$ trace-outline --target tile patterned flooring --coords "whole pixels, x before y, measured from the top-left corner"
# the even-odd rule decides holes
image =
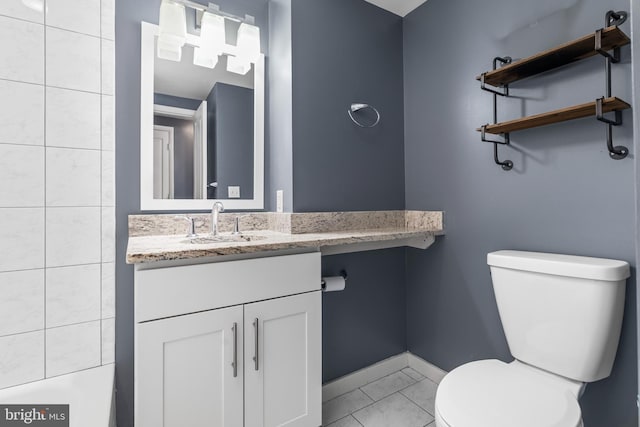
[[[437,384],[411,368],[406,368],[379,379],[328,401],[323,403],[323,425],[327,427],[435,427],[434,414],[434,407]]]

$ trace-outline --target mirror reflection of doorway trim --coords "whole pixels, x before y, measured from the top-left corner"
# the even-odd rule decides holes
[[[154,125],[154,198],[159,199],[174,199],[174,128],[168,126]]]
[[[207,162],[208,156],[207,149],[208,145],[207,140],[207,127],[206,123],[207,117],[207,101],[203,100],[194,115],[194,199],[207,199]]]
[[[194,125],[194,144],[193,151],[194,167],[193,188],[194,190],[193,199],[206,199],[207,189],[207,128],[204,124],[206,120],[207,105],[207,101],[203,100],[197,110],[187,109],[157,104],[154,104],[154,116],[160,116],[193,121]],[[154,199],[168,199],[161,197],[156,197],[154,183]],[[156,174],[155,167],[158,163],[154,163],[154,178]],[[173,195],[169,199],[175,199]]]
[[[254,69],[254,132],[253,199],[154,199],[153,190],[153,131],[154,109],[154,87],[155,39],[159,32],[158,25],[141,22],[141,115],[140,119],[141,131],[140,151],[141,155],[140,164],[140,205],[142,211],[163,210],[210,210],[213,203],[217,200],[224,202],[225,209],[234,210],[264,210],[264,178],[265,173],[264,156],[265,94],[265,59],[262,53],[253,65]],[[232,55],[237,55],[237,47],[230,45],[225,45],[223,51]],[[197,45],[197,37],[188,33],[187,44]]]

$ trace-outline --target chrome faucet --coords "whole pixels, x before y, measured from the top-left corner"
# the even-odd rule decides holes
[[[232,235],[240,235],[241,233],[240,231],[240,227],[239,223],[240,219],[248,215],[239,215],[234,218],[234,226],[233,230]]]
[[[193,238],[197,237],[197,234],[195,230],[195,218],[184,215],[179,215],[174,218],[178,219],[182,219],[188,222],[189,224],[186,237]]]
[[[217,236],[218,234],[218,217],[219,213],[224,212],[224,207],[222,203],[217,200],[213,205],[211,213],[210,235]]]

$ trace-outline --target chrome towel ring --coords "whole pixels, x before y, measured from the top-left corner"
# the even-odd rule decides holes
[[[374,107],[368,104],[360,103],[352,103],[348,112],[349,116],[354,123],[359,126],[365,128],[371,128],[376,126],[379,122],[381,117],[379,111]],[[364,109],[371,109],[376,115],[376,119],[374,123],[369,125],[363,124],[358,121],[354,118],[353,113]]]

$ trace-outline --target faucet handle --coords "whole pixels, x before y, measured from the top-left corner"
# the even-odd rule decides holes
[[[195,218],[190,217],[186,215],[178,215],[174,217],[177,219],[182,219],[188,222],[189,223],[189,227],[187,231],[187,233],[188,233],[186,237],[192,238],[197,237],[197,235],[195,229]]]
[[[244,217],[249,216],[247,215],[239,215],[234,218],[234,228],[232,233],[233,235],[237,235],[241,234],[239,228],[239,220]]]

